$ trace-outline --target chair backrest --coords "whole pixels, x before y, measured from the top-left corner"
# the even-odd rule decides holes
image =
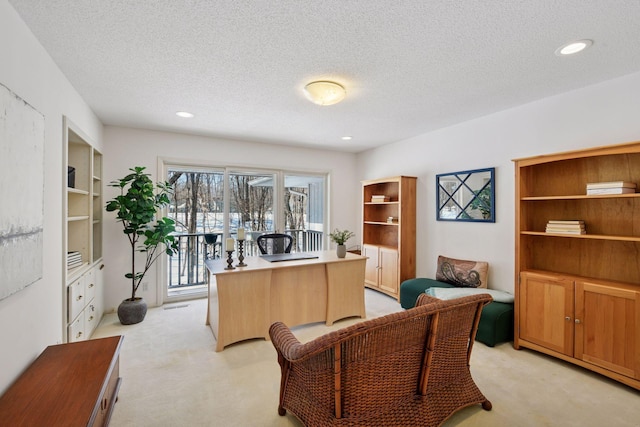
[[[256,241],[261,254],[265,255],[269,254],[290,253],[291,251],[293,240],[292,236],[286,234],[274,233],[259,235]]]
[[[311,425],[325,417],[360,420],[390,411],[402,401],[415,395],[446,394],[448,385],[469,373],[469,359],[482,307],[492,300],[487,294],[445,301],[421,295],[415,308],[373,319],[330,333],[300,346],[294,354],[293,348],[284,350],[295,358],[283,365],[292,373],[282,372],[290,380],[291,394],[285,394],[283,406],[302,416]],[[300,393],[311,393],[316,404],[309,411],[303,410],[309,400],[295,395],[294,390]],[[274,323],[270,334],[282,361],[286,358],[277,344],[281,341],[276,335],[277,328]],[[396,420],[394,425],[417,425]],[[443,396],[444,401],[458,397]],[[299,381],[303,384],[292,384]]]

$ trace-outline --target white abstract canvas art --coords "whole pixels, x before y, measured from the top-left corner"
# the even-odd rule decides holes
[[[0,300],[10,296],[42,278],[43,262],[43,250],[44,142],[44,116],[5,86],[0,83]]]

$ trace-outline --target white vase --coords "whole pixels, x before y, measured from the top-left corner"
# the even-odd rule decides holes
[[[337,245],[336,253],[337,253],[338,258],[344,258],[346,255],[346,245]]]

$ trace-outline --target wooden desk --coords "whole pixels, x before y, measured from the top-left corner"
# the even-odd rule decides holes
[[[349,253],[343,258],[338,258],[333,250],[316,252],[319,258],[278,262],[269,262],[259,257],[245,257],[246,267],[225,270],[226,260],[205,260],[208,271],[208,305],[207,320],[217,341],[216,351],[221,351],[229,344],[252,338],[264,338],[269,341],[268,330],[273,322],[280,321],[291,327],[302,324],[324,321],[331,326],[335,320],[354,316],[365,318],[364,291],[365,257]]]
[[[121,379],[119,375],[119,353],[123,337],[116,336],[107,338],[49,346],[41,354],[0,398],[0,424],[8,426],[107,426],[117,397]]]

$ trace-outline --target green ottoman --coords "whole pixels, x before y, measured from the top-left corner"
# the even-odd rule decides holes
[[[493,347],[499,343],[513,340],[514,308],[513,304],[493,301],[483,308],[476,336],[476,340],[482,342],[488,346]]]
[[[513,331],[514,311],[513,304],[493,301],[483,308],[476,336],[477,340],[491,347],[499,343],[513,340]],[[453,285],[435,280],[426,278],[415,278],[403,282],[400,287],[400,300],[401,306],[405,309],[413,308],[418,297],[422,293],[429,287],[453,288]]]

